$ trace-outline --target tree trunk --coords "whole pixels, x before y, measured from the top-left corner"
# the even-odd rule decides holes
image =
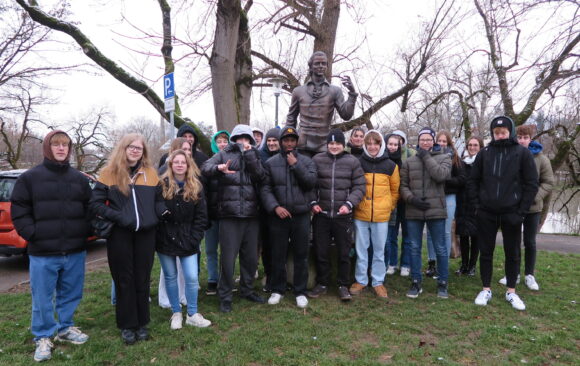
[[[245,124],[249,124],[250,120],[250,102],[252,87],[252,72],[251,49],[251,39],[249,31],[247,14],[246,10],[240,10],[240,17],[238,33],[238,39],[234,66],[235,70],[236,107],[239,123]]]
[[[315,28],[316,35],[314,42],[313,51],[321,51],[325,52],[328,58],[328,66],[326,74],[326,78],[330,81],[332,76],[332,68],[335,42],[340,11],[340,0],[324,0],[323,11],[320,21]]]
[[[240,0],[219,0],[217,5],[216,20],[216,29],[210,64],[212,79],[212,90],[216,122],[217,130],[225,129],[231,131],[236,124],[240,123],[239,117],[236,105],[235,61],[238,42],[238,34],[239,30],[241,9]]]

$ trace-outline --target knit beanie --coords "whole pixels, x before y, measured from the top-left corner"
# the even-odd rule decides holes
[[[332,129],[327,136],[327,144],[333,141],[341,144],[345,147],[345,137],[343,132],[339,129]]]
[[[436,133],[432,128],[428,127],[425,127],[421,129],[418,134],[418,139],[420,139],[420,136],[424,134],[430,134],[434,141],[435,139]]]

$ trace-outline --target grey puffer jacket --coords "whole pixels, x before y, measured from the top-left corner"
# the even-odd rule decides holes
[[[417,155],[410,157],[403,162],[401,173],[401,178],[400,189],[402,198],[407,202],[406,211],[406,218],[418,220],[443,219],[447,218],[445,191],[444,192],[445,181],[451,177],[451,160],[448,154],[442,152],[439,145],[435,145],[431,151],[422,158]],[[422,198],[431,205],[430,208],[424,211],[413,205],[410,201],[413,197]]]
[[[315,164],[309,157],[299,154],[295,155],[297,158],[297,163],[292,166],[287,165],[287,152],[281,152],[268,159],[264,166],[266,173],[266,181],[261,190],[262,202],[267,213],[272,214],[277,206],[285,207],[292,214],[301,214],[310,212],[309,198],[316,183],[317,174]]]
[[[359,160],[349,153],[343,152],[337,155],[333,155],[328,152],[323,152],[314,156],[313,160],[316,165],[318,173],[317,185],[312,200],[312,204],[318,204],[322,209],[322,213],[330,217],[335,217],[341,206],[345,204],[350,207],[351,211],[360,203],[364,196],[366,188],[366,182],[363,170]]]
[[[217,177],[218,181],[217,204],[217,218],[230,218],[234,217],[243,218],[257,217],[259,210],[259,192],[258,187],[264,182],[264,171],[257,152],[256,148],[246,151],[241,151],[239,145],[235,143],[231,143],[204,163],[201,170],[203,175],[208,178]],[[234,171],[234,173],[226,174],[218,170],[218,165],[224,164],[229,160],[230,162],[229,170]]]

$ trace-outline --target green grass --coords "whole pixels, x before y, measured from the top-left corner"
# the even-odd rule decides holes
[[[76,313],[76,323],[92,337],[84,346],[56,345],[50,364],[77,365],[315,365],[447,364],[578,364],[580,360],[580,325],[577,304],[579,294],[580,256],[542,252],[538,254],[537,277],[542,291],[532,293],[523,284],[517,287],[528,308],[525,312],[515,311],[503,298],[503,288],[496,282],[503,273],[503,254],[501,246],[497,247],[493,284],[494,297],[487,307],[474,306],[473,301],[481,286],[479,278],[450,276],[450,300],[436,299],[433,279],[424,279],[424,293],[417,299],[405,298],[410,280],[395,275],[387,280],[390,302],[377,300],[369,290],[346,305],[338,300],[334,289],[323,298],[311,300],[307,311],[298,309],[290,293],[279,306],[255,305],[235,297],[233,313],[225,315],[218,312],[218,299],[200,293],[199,311],[214,324],[206,329],[186,327],[179,331],[169,330],[170,311],[156,307],[158,264],[153,271],[151,340],[131,346],[122,344],[115,322],[114,308],[109,304],[110,277],[106,268],[87,275],[84,298]],[[28,328],[30,321],[30,295],[26,293],[0,295],[0,365],[31,365],[34,348]],[[450,273],[457,269],[460,260],[451,260]],[[200,282],[205,285],[205,274]]]

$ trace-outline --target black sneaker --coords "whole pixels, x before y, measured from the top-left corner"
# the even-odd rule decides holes
[[[217,293],[217,283],[213,282],[208,282],[208,285],[205,293],[209,296],[216,295]]]
[[[219,310],[223,313],[230,313],[232,310],[232,305],[231,301],[222,301],[221,303],[220,301]]]
[[[462,275],[466,274],[467,272],[467,267],[465,265],[461,265],[461,266],[457,271],[456,269],[455,274],[459,276]]]
[[[421,282],[420,282],[417,280],[413,280],[413,281],[410,288],[407,293],[406,296],[410,298],[417,298],[422,292]]]
[[[476,268],[475,266],[470,268],[469,268],[467,272],[468,277],[469,276],[473,276],[472,277],[476,275]]]
[[[343,301],[349,301],[353,298],[352,297],[349,291],[348,287],[344,286],[339,286],[338,289],[339,298]]]
[[[127,345],[131,345],[135,343],[137,339],[136,340],[136,335],[134,331],[131,329],[122,329],[121,334],[122,339]]]
[[[437,275],[436,263],[437,262],[433,260],[429,260],[428,263],[428,267],[426,271],[425,272],[425,276],[433,278],[434,277]]]
[[[139,327],[135,333],[137,340],[140,341],[148,340],[149,338],[149,333],[147,327]]]
[[[323,295],[327,293],[327,286],[322,286],[324,285],[317,284],[313,289],[307,292],[307,296],[311,298],[317,298],[321,295]],[[340,287],[339,289],[339,294],[340,292]],[[347,291],[348,293],[348,288]]]
[[[241,297],[247,300],[252,302],[261,304],[265,304],[267,301],[266,299],[253,292],[248,295]]]
[[[448,286],[447,282],[443,281],[438,283],[437,292],[437,297],[440,298],[444,299],[448,299],[449,295],[448,294]]]

